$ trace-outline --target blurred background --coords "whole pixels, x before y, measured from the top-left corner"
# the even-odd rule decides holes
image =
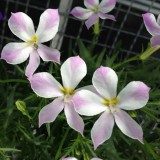
[[[102,33],[98,39],[96,47],[96,51],[106,48],[107,54],[111,54],[115,46],[118,42],[121,43],[121,54],[126,57],[132,54],[141,53],[143,48],[147,47],[149,40],[151,36],[147,31],[143,23],[142,14],[147,12],[151,12],[157,16],[160,10],[160,0],[117,0],[117,3],[115,9],[109,13],[115,15],[117,21],[115,22],[108,20],[101,20],[101,27]],[[30,16],[33,20],[36,28],[39,21],[39,17],[43,11],[47,8],[58,8],[61,16],[61,22],[58,33],[51,43],[52,47],[60,49],[62,53],[67,52],[67,48],[71,40],[72,42],[72,46],[76,51],[76,40],[80,38],[84,43],[89,44],[92,40],[93,36],[93,32],[92,28],[88,31],[86,27],[83,22],[73,17],[70,13],[71,9],[76,6],[80,6],[84,7],[83,0],[0,0],[0,9],[4,17],[3,21],[0,22],[0,51],[4,45],[9,42],[18,40],[11,32],[8,27],[7,22],[12,12],[24,12]]]

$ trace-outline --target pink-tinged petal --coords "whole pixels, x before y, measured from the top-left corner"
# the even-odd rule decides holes
[[[29,63],[26,68],[25,73],[26,76],[28,77],[32,76],[34,72],[35,72],[38,67],[40,63],[40,58],[36,50],[32,50],[34,51],[30,53]]]
[[[65,103],[65,107],[64,110],[66,117],[68,125],[75,130],[83,135],[84,127],[84,123],[82,119],[75,110],[74,108],[74,104],[71,102],[67,103]]]
[[[53,61],[59,64],[60,64],[60,52],[58,50],[48,47],[44,45],[40,44],[39,46],[38,44],[38,49],[37,50],[40,56],[43,60],[44,61]]]
[[[114,8],[116,4],[116,0],[102,0],[99,6],[100,6],[100,9],[99,10],[104,13],[108,13],[109,12]]]
[[[87,72],[86,64],[85,63],[79,56],[74,56],[76,57],[71,57],[66,60],[61,67],[61,73],[63,84],[64,87],[67,88],[71,89],[75,89],[76,87],[79,83],[85,76]]]
[[[98,6],[99,4],[99,0],[84,0],[84,4],[87,8],[92,9]]]
[[[74,91],[77,92],[83,90],[88,90],[99,95],[99,94],[96,90],[93,85],[87,85],[89,86],[85,86],[77,89]]]
[[[48,9],[46,10],[41,14],[39,24],[37,29],[36,34],[38,37],[38,42],[41,43],[46,42],[54,38],[55,36],[58,31],[59,23],[59,16],[58,9]]]
[[[4,47],[1,54],[1,59],[7,60],[6,61],[7,63],[12,64],[19,64],[25,61],[26,61],[29,56],[29,55],[33,50],[32,48],[26,45],[26,43],[18,43],[12,42],[14,43],[9,43],[5,46]]]
[[[79,114],[89,116],[97,115],[98,114],[105,111],[107,108],[103,103],[103,99],[99,96],[94,93],[87,90],[82,90],[78,92],[74,94],[74,95],[72,99],[75,105],[75,109]]]
[[[151,43],[152,47],[160,46],[160,35],[156,35],[151,38]]]
[[[42,97],[47,98],[51,98],[56,97],[63,96],[63,93],[61,91],[62,87],[60,83],[50,74],[46,72],[40,72],[42,73],[37,73],[33,75],[33,76],[29,78],[31,85],[31,87],[36,94]]]
[[[61,97],[62,98],[57,98],[51,103],[42,108],[39,114],[39,127],[45,123],[49,123],[54,121],[60,112],[63,110],[64,106],[63,98]]]
[[[146,13],[142,15],[143,17],[144,23],[146,27],[146,28],[150,34],[154,36],[155,35],[160,34],[160,26],[156,21],[155,16],[151,13]]]
[[[99,17],[97,16],[99,15],[95,13],[94,15],[93,13],[85,23],[87,28],[88,29],[97,22],[97,21]]]
[[[129,137],[133,139],[137,139],[138,140],[142,143],[143,143],[143,132],[141,126],[137,124],[137,122],[130,117],[126,112],[120,109],[117,109],[115,113],[114,112],[115,121],[117,125],[122,132]]]
[[[63,160],[79,160],[77,158],[73,157],[70,157],[66,158],[61,159]]]
[[[76,7],[72,9],[71,14],[77,18],[83,20],[85,20],[89,18],[93,13],[91,10],[82,8],[83,7]]]
[[[150,88],[142,82],[138,81],[134,81],[132,82],[131,82],[119,93],[118,98],[118,102],[117,107],[127,110],[133,110],[141,108],[146,105],[149,99],[149,92]]]
[[[98,16],[102,19],[109,19],[115,21],[116,21],[115,17],[112,15],[107,14],[100,12],[98,12]]]
[[[90,160],[101,160],[103,159],[97,158],[93,158]]]
[[[157,20],[158,25],[160,25],[160,15],[159,13]]]
[[[9,20],[8,19],[8,24],[10,29],[13,33],[15,35],[24,41],[30,40],[33,35],[34,37],[35,32],[33,22],[31,18],[29,16],[22,12],[18,12],[16,13],[12,13],[12,14]]]
[[[109,110],[108,108],[99,118],[95,123],[91,131],[91,136],[94,146],[94,150],[96,150],[96,148],[110,138],[111,136],[114,124],[114,118],[112,114]]]
[[[99,94],[103,96],[104,98],[111,99],[116,97],[116,93],[117,87],[118,79],[117,75],[114,70],[108,67],[104,67],[102,66],[96,70],[93,75],[92,82],[94,87],[95,87]]]

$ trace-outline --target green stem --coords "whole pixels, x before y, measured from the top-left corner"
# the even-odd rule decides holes
[[[0,80],[0,83],[28,83],[28,81],[27,80],[13,79],[9,79],[7,80]]]
[[[96,23],[94,25],[94,33],[97,37],[100,33],[100,29],[99,22],[99,18]]]
[[[69,132],[70,128],[68,128],[65,133],[65,135],[64,135],[62,140],[61,141],[57,152],[55,156],[55,160],[58,160],[60,156],[62,147],[63,147],[64,142]]]
[[[137,56],[135,56],[131,58],[126,60],[121,63],[117,64],[112,67],[114,69],[123,65],[127,63],[132,61],[139,60],[139,57]]]
[[[91,153],[93,157],[97,157],[97,156],[92,149],[88,143],[86,143],[86,145]]]

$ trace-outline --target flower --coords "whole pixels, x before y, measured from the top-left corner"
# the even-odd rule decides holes
[[[116,94],[117,88],[118,78],[114,70],[110,68],[106,67],[99,67],[94,73],[92,80],[93,85],[99,94],[99,95],[87,90],[82,90],[78,92],[74,95],[73,99],[75,103],[75,108],[78,113],[82,115],[91,116],[96,115],[103,112],[99,119],[95,123],[91,131],[91,135],[94,146],[94,150],[101,144],[110,138],[112,133],[113,127],[115,122],[119,128],[123,133],[131,138],[136,139],[143,143],[143,132],[141,127],[137,123],[137,122],[132,119],[123,109],[128,110],[133,110],[141,108],[147,104],[149,97],[149,92],[150,88],[146,86],[143,82],[137,81],[133,81],[128,84],[117,96],[117,92]]]
[[[32,19],[27,15],[26,14],[21,12],[13,13],[12,14],[8,22],[8,24],[10,29],[13,33],[14,34],[25,42],[18,43],[16,42],[10,43],[5,46],[2,51],[1,58],[7,61],[7,63],[12,64],[19,64],[27,60],[28,56],[29,58],[29,63],[26,69],[25,73],[27,77],[30,77],[35,71],[38,67],[40,63],[40,57],[45,61],[53,61],[57,63],[60,63],[60,54],[58,50],[50,48],[40,43],[46,42],[52,39],[56,34],[58,30],[59,22],[59,17],[58,10],[56,9],[47,9],[47,10],[43,12],[40,18],[39,24],[36,33],[35,31]]]
[[[38,95],[45,98],[55,98],[55,100],[46,106],[42,108],[42,109],[39,114],[39,128],[42,124],[46,123],[53,122],[61,111],[64,109],[64,112],[68,123],[70,127],[79,132],[83,134],[84,127],[84,123],[82,119],[75,110],[74,108],[74,104],[72,101],[72,97],[76,92],[75,88],[76,88],[79,83],[83,78],[86,75],[87,71],[85,62],[78,56],[74,56],[76,57],[71,57],[66,60],[61,67],[61,74],[62,78],[63,86],[50,74],[46,72],[38,73],[34,74],[29,80],[30,80],[31,86],[34,92]]]
[[[72,15],[82,20],[86,20],[86,22],[85,23],[88,29],[94,24],[96,23],[99,18],[104,19],[110,19],[114,21],[115,21],[115,17],[113,15],[105,14],[111,11],[115,6],[116,2],[116,0],[102,0],[100,4],[99,1],[100,0],[84,0],[84,5],[85,5],[87,9],[80,7],[75,7],[71,12]]]
[[[156,22],[155,16],[151,13],[144,13],[146,14],[142,14],[144,22],[145,25],[148,32],[152,35],[151,42],[152,47],[159,46],[160,46],[160,16],[159,14],[158,18]]]
[[[66,158],[61,159],[63,160],[79,160],[77,158],[73,157],[70,157]],[[101,160],[103,159],[97,158],[93,158],[90,160]]]

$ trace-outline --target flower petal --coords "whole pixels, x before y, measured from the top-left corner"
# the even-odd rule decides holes
[[[146,13],[142,15],[143,17],[144,23],[146,27],[146,28],[150,34],[154,36],[155,35],[160,34],[160,26],[156,21],[155,16],[151,13]]]
[[[114,112],[115,121],[117,125],[122,132],[129,137],[133,139],[137,139],[138,140],[142,143],[143,143],[143,132],[141,126],[137,124],[137,122],[132,119],[126,112],[120,109],[117,109],[115,113]]]
[[[72,9],[71,14],[77,18],[83,20],[85,20],[89,18],[93,13],[91,10],[82,8],[83,7],[76,7]]]
[[[98,16],[102,19],[109,19],[115,21],[116,21],[115,17],[112,15],[107,14],[100,12],[98,12]]]
[[[159,13],[157,20],[158,25],[160,25],[160,15]]]
[[[116,4],[116,0],[102,0],[99,6],[100,6],[100,11],[104,13],[108,13],[109,12],[114,8]]]
[[[46,72],[40,72],[42,73],[37,73],[33,75],[33,76],[29,78],[31,85],[31,87],[36,94],[42,97],[47,98],[51,98],[56,97],[63,96],[63,93],[61,91],[62,86],[61,85],[52,75]]]
[[[84,0],[84,4],[87,8],[92,9],[97,6],[99,5],[99,0]]]
[[[103,96],[104,98],[111,99],[115,97],[116,97],[116,93],[117,87],[118,79],[117,75],[114,70],[108,67],[104,67],[102,66],[96,70],[93,75],[92,82],[94,87],[95,87],[99,94]]]
[[[94,150],[96,150],[96,148],[110,138],[111,136],[114,124],[114,118],[112,114],[109,110],[108,108],[99,118],[95,123],[91,131],[91,135],[94,146]]]
[[[82,119],[75,110],[74,108],[74,104],[71,102],[67,103],[65,103],[65,107],[64,110],[66,117],[68,125],[75,130],[83,135],[84,127],[84,123]]]
[[[34,37],[35,32],[33,22],[31,18],[29,16],[22,12],[18,12],[16,13],[12,13],[12,14],[9,20],[8,19],[8,24],[10,29],[13,33],[15,35],[24,41],[30,40],[33,35]]]
[[[91,92],[87,90],[82,90],[78,92],[74,94],[74,95],[72,99],[73,99],[73,103],[75,104],[75,109],[78,113],[82,115],[91,116],[96,115],[106,110],[108,108],[104,105],[103,104],[103,99],[99,96],[94,93]]]
[[[87,72],[86,64],[85,63],[79,56],[74,56],[76,57],[71,57],[66,60],[61,67],[61,73],[63,84],[64,87],[67,88],[71,89],[75,89],[76,87],[82,79],[83,79]]]
[[[40,44],[39,46],[38,44],[38,49],[37,50],[40,56],[43,60],[44,61],[53,61],[60,64],[60,52],[58,50],[48,47],[44,45]]]
[[[93,13],[85,23],[87,27],[87,29],[88,29],[97,22],[98,18],[99,18],[97,14],[95,13],[94,15]]]
[[[59,16],[58,9],[48,9],[46,10],[41,14],[39,24],[37,29],[36,34],[38,37],[38,42],[41,43],[46,42],[52,39],[53,39],[56,34],[58,30],[59,24]]]
[[[28,77],[32,76],[34,72],[35,72],[38,67],[40,63],[40,58],[36,50],[32,50],[34,51],[30,54],[29,63],[26,68],[25,73],[26,76]]]
[[[63,160],[79,160],[77,158],[73,157],[68,157],[66,158],[61,159]]]
[[[152,47],[160,46],[160,35],[156,35],[151,38],[151,43]]]
[[[57,98],[51,103],[42,108],[39,114],[39,128],[42,124],[46,123],[49,123],[54,121],[60,112],[63,110],[64,106],[63,98],[61,97],[62,98]]]
[[[90,160],[101,160],[103,159],[97,158],[93,158]]]
[[[7,63],[12,64],[19,64],[25,61],[26,61],[29,56],[29,54],[34,50],[30,47],[26,46],[26,44],[24,43],[18,43],[12,42],[14,43],[8,43],[3,49],[1,55],[1,59],[3,59],[7,61]]]
[[[149,97],[149,92],[150,88],[142,82],[138,81],[132,81],[134,82],[130,82],[119,94],[118,97],[119,103],[118,101],[117,107],[128,110],[133,110],[141,108],[147,104]]]

